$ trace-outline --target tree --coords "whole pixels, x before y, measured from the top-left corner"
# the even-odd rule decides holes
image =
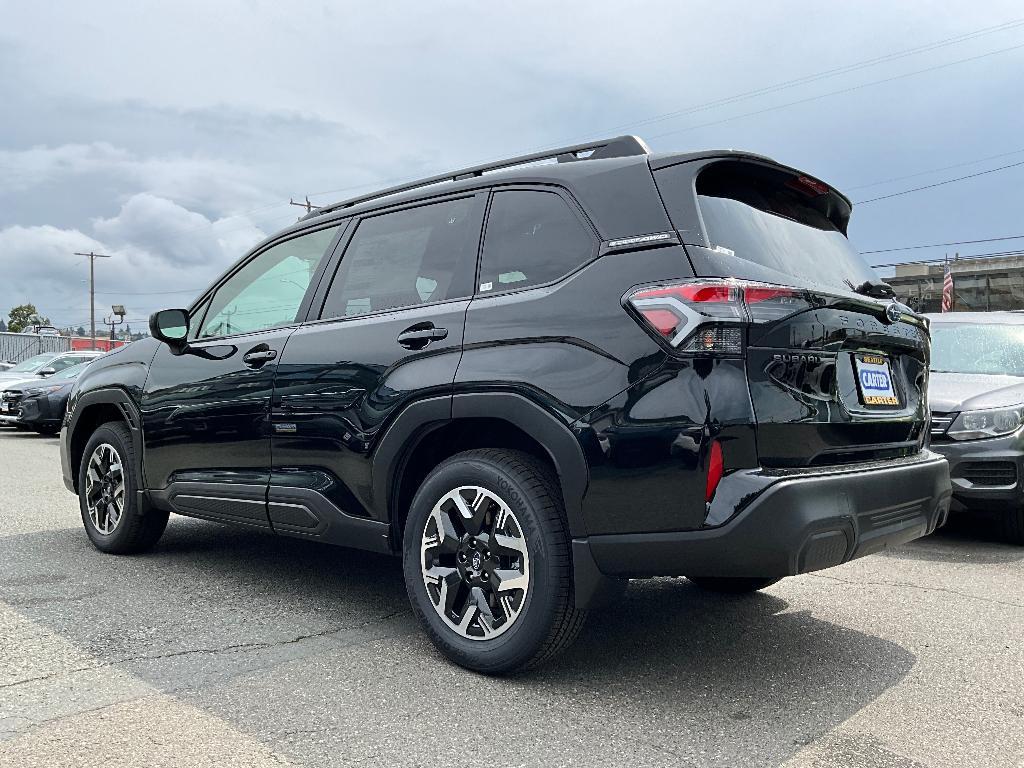
[[[81,337],[85,337],[86,335],[86,331],[84,327],[85,326],[79,326],[75,331],[75,335]]]
[[[50,324],[49,319],[39,314],[35,306],[29,303],[17,306],[11,309],[9,313],[8,331],[15,333],[20,333],[26,330],[31,330],[33,326]]]
[[[7,330],[7,326],[3,319],[1,317],[0,320],[0,332],[6,332]]]

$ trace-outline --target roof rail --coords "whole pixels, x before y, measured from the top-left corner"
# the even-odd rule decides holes
[[[481,176],[485,173],[545,160],[554,159],[559,163],[585,160],[632,156],[649,154],[649,148],[643,140],[633,135],[624,135],[618,137],[558,148],[470,167],[407,183],[321,207],[303,218],[313,217],[329,212],[353,206],[376,199],[444,182],[461,180]]]

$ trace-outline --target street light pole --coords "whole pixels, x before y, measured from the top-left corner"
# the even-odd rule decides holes
[[[95,278],[94,267],[96,258],[111,258],[111,256],[106,254],[98,254],[91,251],[87,253],[75,252],[74,255],[84,256],[89,257],[90,263],[90,311],[91,343],[92,349],[96,350],[96,333],[95,310]]]

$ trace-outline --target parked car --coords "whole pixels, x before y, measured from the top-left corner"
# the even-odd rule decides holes
[[[253,527],[282,535],[400,555],[413,610],[438,648],[458,664],[492,674],[538,664],[572,641],[587,611],[616,595],[629,577],[686,576],[702,587],[727,592],[756,591],[784,577],[825,568],[926,535],[945,521],[950,491],[946,461],[925,448],[927,416],[924,397],[929,341],[925,320],[897,302],[845,238],[852,203],[823,182],[764,157],[733,151],[654,155],[636,137],[624,137],[452,172],[322,208],[254,248],[187,308],[160,311],[150,319],[151,337],[91,364],[72,397],[61,440],[64,482],[78,496],[85,530],[97,548],[112,553],[138,552],[159,540],[170,512]]]
[[[13,367],[16,363],[8,361],[0,361],[0,372],[8,370]]]
[[[84,362],[67,368],[41,381],[37,378],[0,390],[0,423],[7,423],[35,431],[41,434],[55,434],[59,431],[66,409],[67,402],[77,379],[90,363]]]
[[[933,340],[929,395],[931,411],[931,439],[934,450],[946,456],[949,462],[955,511],[996,515],[1007,540],[1024,545],[1024,368],[1024,315],[1013,312],[955,312],[930,315]]]
[[[25,379],[32,377],[46,377],[59,372],[71,366],[94,359],[105,353],[101,351],[72,351],[74,352],[48,353],[43,353],[30,357],[5,371],[0,371],[0,381]]]
[[[5,395],[8,390],[20,390],[22,386],[29,384],[33,384],[39,381],[39,377],[35,376],[29,376],[29,378],[0,380],[0,426],[6,426],[13,427],[20,430],[27,430],[27,427],[18,423],[17,418],[11,415],[7,409],[11,406],[5,406]]]

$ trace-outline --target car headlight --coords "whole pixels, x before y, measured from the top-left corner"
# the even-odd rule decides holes
[[[1007,408],[966,411],[960,413],[948,429],[946,434],[950,437],[957,440],[969,440],[993,437],[1010,434],[1019,429],[1024,422],[1024,404]]]
[[[32,388],[24,391],[24,396],[33,396],[55,392],[63,388],[63,383],[54,385]]]

